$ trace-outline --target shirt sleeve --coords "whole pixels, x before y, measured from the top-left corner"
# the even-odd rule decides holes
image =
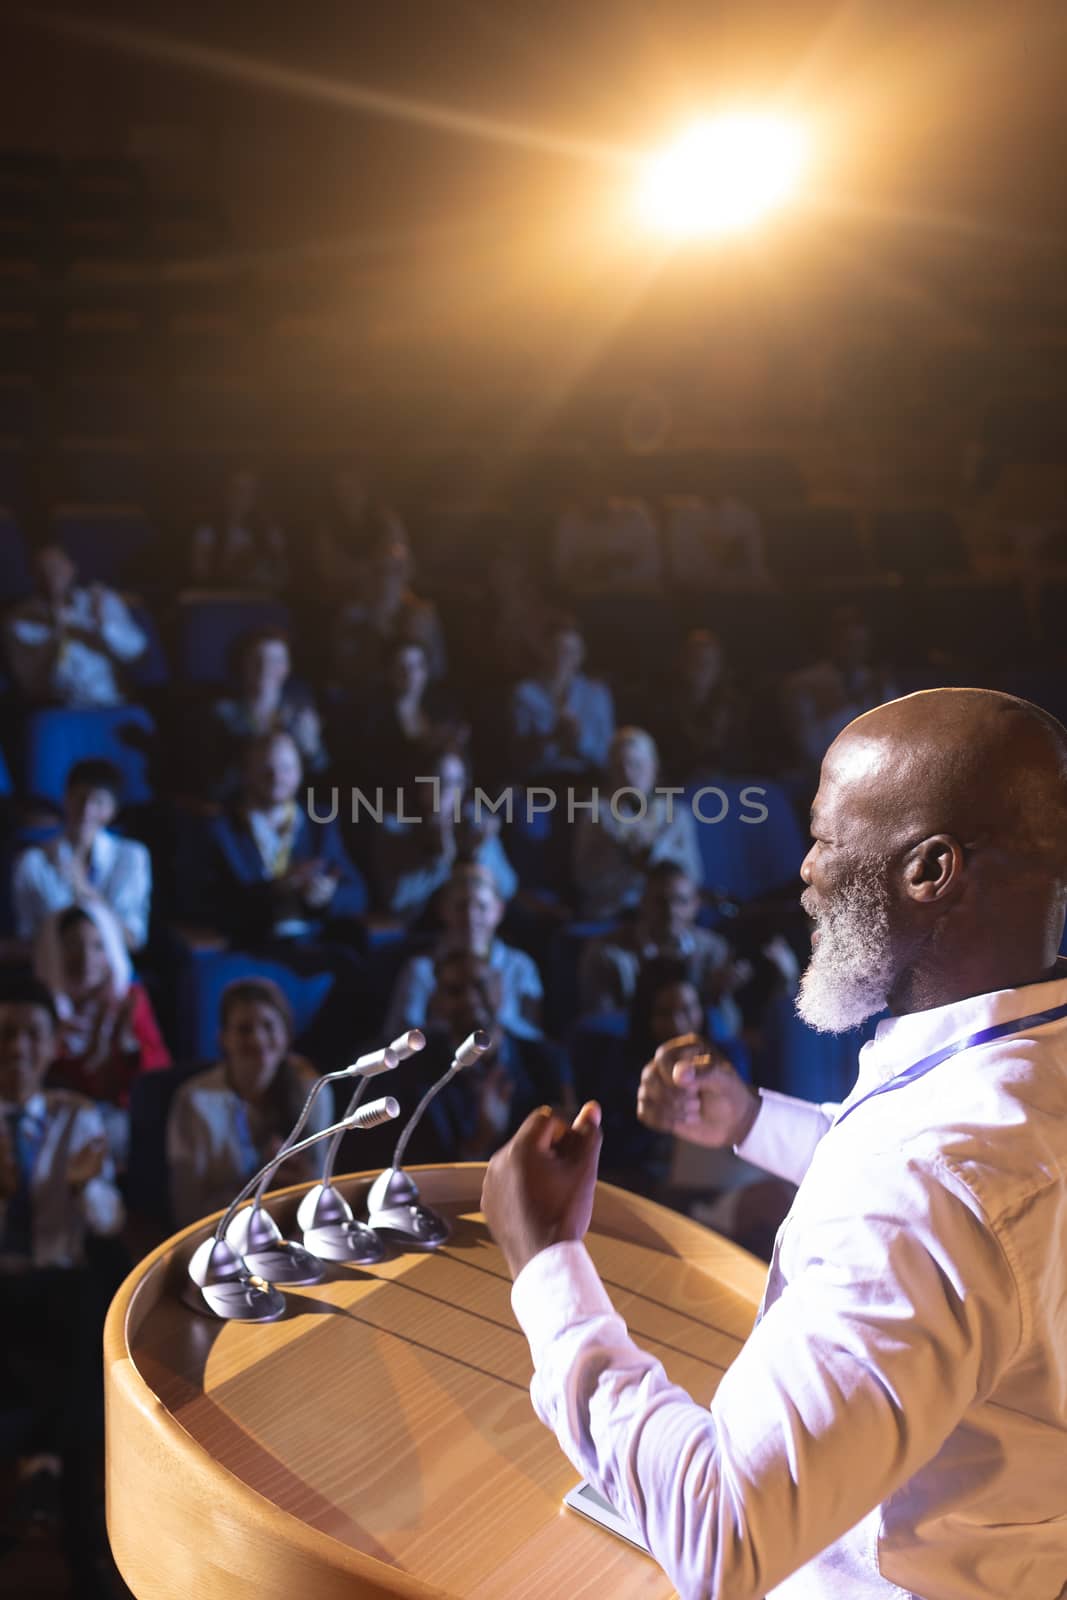
[[[756,1327],[706,1409],[669,1381],[661,1363],[633,1344],[582,1244],[560,1244],[533,1258],[515,1282],[512,1302],[534,1358],[533,1404],[574,1465],[644,1539],[685,1600],[758,1600],[863,1519],[933,1457],[977,1394],[987,1392],[1019,1343],[1021,1319],[1015,1283],[999,1245],[971,1201],[943,1177],[914,1170],[896,1156],[843,1175],[825,1214],[805,1219],[803,1251],[796,1251],[789,1284]]]
[[[55,909],[49,902],[42,880],[47,876],[50,870],[42,851],[32,848],[23,852],[16,862],[13,873],[12,886],[17,938],[24,940],[34,939],[50,909]]]
[[[830,1126],[839,1108],[835,1103],[818,1104],[768,1090],[759,1090],[761,1107],[748,1136],[733,1148],[740,1157],[796,1185],[800,1183],[809,1165],[819,1142]]]
[[[148,644],[146,635],[137,623],[122,598],[113,591],[107,590],[104,597],[101,633],[109,651],[121,661],[131,661],[143,654]]]
[[[85,1184],[80,1193],[79,1199],[83,1220],[89,1232],[102,1237],[113,1236],[121,1231],[125,1223],[125,1206],[117,1186],[113,1158],[108,1151],[100,1173]],[[72,1156],[92,1142],[106,1137],[103,1121],[95,1107],[87,1106],[78,1112],[71,1134],[70,1152]]]
[[[122,926],[131,949],[141,949],[147,938],[151,891],[151,864],[148,850],[137,841],[125,840],[120,844],[121,856],[111,883],[109,896],[111,907]]]

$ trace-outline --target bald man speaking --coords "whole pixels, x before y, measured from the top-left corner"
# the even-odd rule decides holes
[[[1067,730],[1033,705],[1006,695],[963,689],[914,694],[859,717],[835,740],[823,763],[801,901],[815,928],[797,1009],[814,1028],[841,1032],[886,1009],[890,1014],[860,1053],[858,1082],[840,1107],[750,1092],[724,1063],[693,1058],[692,1040],[665,1046],[643,1073],[638,1113],[647,1124],[708,1145],[732,1144],[747,1158],[800,1185],[777,1239],[758,1323],[706,1409],[695,1404],[627,1334],[581,1242],[589,1224],[600,1139],[598,1107],[585,1106],[572,1126],[537,1112],[488,1167],[483,1210],[514,1274],[513,1305],[534,1354],[533,1403],[574,1464],[642,1536],[686,1600],[1048,1600],[1067,1597],[1067,964],[1057,960],[1067,902]]]

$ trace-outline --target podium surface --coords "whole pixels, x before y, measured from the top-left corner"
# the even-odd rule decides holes
[[[482,1164],[416,1169],[422,1197],[451,1218],[453,1237],[434,1254],[395,1254],[372,1268],[327,1264],[322,1283],[286,1290],[287,1312],[274,1323],[221,1322],[191,1310],[179,1299],[189,1257],[217,1219],[200,1222],[159,1246],[127,1279],[110,1308],[105,1333],[108,1524],[115,1560],[139,1600],[360,1600],[364,1597],[461,1597],[465,1600],[601,1600],[666,1600],[675,1590],[653,1560],[560,1504],[578,1476],[531,1408],[529,1348],[510,1311],[510,1276],[479,1212]],[[671,1378],[705,1404],[751,1328],[766,1274],[762,1262],[686,1218],[618,1189],[599,1184],[588,1248],[635,1340],[661,1360]],[[302,1187],[268,1197],[272,1214],[291,1237]],[[338,1185],[359,1216],[373,1174],[339,1179]]]

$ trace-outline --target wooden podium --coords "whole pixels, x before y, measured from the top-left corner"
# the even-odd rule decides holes
[[[322,1284],[287,1290],[287,1313],[273,1324],[222,1323],[190,1310],[179,1299],[189,1255],[209,1230],[204,1221],[175,1236],[142,1262],[121,1288],[110,1309],[105,1332],[108,1526],[116,1562],[138,1600],[354,1600],[358,1597],[460,1597],[464,1600],[659,1599],[675,1592],[655,1562],[560,1504],[577,1475],[530,1407],[530,1353],[510,1309],[510,1278],[479,1213],[482,1165],[416,1169],[423,1198],[451,1217],[454,1235],[436,1254],[399,1254],[370,1269],[329,1265]],[[672,1378],[705,1404],[752,1326],[765,1274],[762,1263],[713,1233],[646,1200],[600,1184],[588,1248],[635,1339],[661,1359]],[[271,1212],[291,1237],[302,1188],[270,1196]],[[370,1176],[338,1181],[359,1216]]]

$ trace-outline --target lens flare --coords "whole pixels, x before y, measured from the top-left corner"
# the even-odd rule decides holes
[[[643,164],[638,189],[638,209],[645,224],[663,234],[680,239],[733,233],[754,225],[786,203],[795,192],[811,155],[808,133],[794,121],[773,114],[729,113],[692,125],[670,146]]]

